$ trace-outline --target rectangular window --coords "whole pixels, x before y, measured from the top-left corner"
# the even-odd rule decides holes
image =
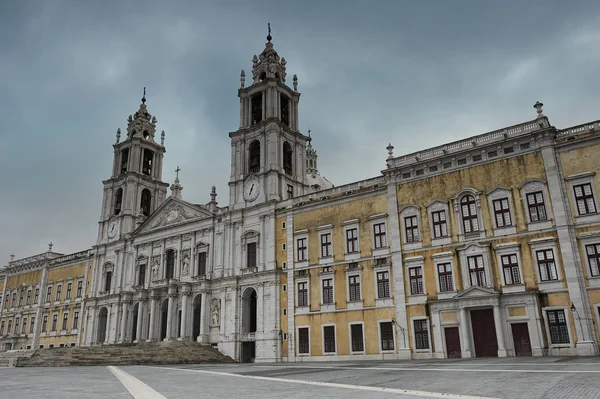
[[[380,223],[378,223],[373,225],[374,236],[374,240],[375,248],[377,249],[387,247],[386,232],[386,227],[384,222]]]
[[[520,150],[525,150],[530,148],[530,143],[524,143],[520,144]]]
[[[52,323],[52,327],[51,331],[56,331],[58,315],[59,314],[55,313],[53,315]]]
[[[38,303],[39,295],[39,288],[37,288],[35,289],[34,300],[34,304],[37,304]]]
[[[76,311],[74,313],[73,321],[73,325],[72,329],[78,329],[79,313],[80,312]]]
[[[411,177],[411,176],[410,172],[406,172],[402,174],[402,178],[406,179]]]
[[[349,299],[351,302],[354,301],[360,301],[361,297],[360,296],[360,277],[358,276],[349,276]]]
[[[439,281],[440,292],[446,292],[454,290],[453,283],[452,272],[452,268],[450,263],[437,264]]]
[[[497,155],[497,151],[489,151],[488,153],[488,157],[490,158],[492,157],[496,157]]]
[[[67,285],[66,298],[68,300],[72,299],[71,298],[72,287],[72,283],[70,281]]]
[[[35,316],[31,316],[30,326],[29,331],[29,333],[33,333],[34,332],[35,320]]]
[[[334,301],[333,296],[333,279],[323,279],[322,281],[322,285],[323,303],[326,304],[333,304]]]
[[[548,310],[547,313],[548,320],[548,324],[550,331],[551,344],[565,344],[570,342],[567,325],[566,318],[563,310]]]
[[[308,354],[309,352],[309,330],[308,326],[303,328],[299,328],[298,331],[298,352],[301,354]]]
[[[443,164],[443,168],[446,169],[450,168],[451,166],[452,168],[452,163],[450,162],[444,162]]]
[[[383,351],[390,350],[394,350],[394,337],[393,326],[392,322],[381,322],[380,325],[381,344],[381,348]]]
[[[596,208],[593,194],[592,187],[590,183],[584,183],[586,184],[577,185],[573,187],[576,201],[577,205],[578,214],[581,215],[596,213]]]
[[[326,326],[323,328],[324,338],[324,352],[327,353],[335,353],[336,349],[335,344],[335,327],[333,326]]]
[[[293,186],[291,185],[287,185],[287,198],[289,199],[293,198]],[[287,174],[291,174],[291,171],[290,169],[290,173]]]
[[[138,276],[138,282],[137,282],[139,286],[144,286],[146,277],[146,264],[141,264],[139,265]]]
[[[21,333],[24,334],[26,333],[27,321],[27,317],[26,317],[24,318],[23,319],[22,324],[22,328]]]
[[[440,211],[432,212],[433,232],[434,238],[447,237],[448,235],[448,231],[446,214],[445,210]]]
[[[378,298],[391,298],[390,292],[389,271],[377,272],[377,290]]]
[[[18,305],[21,306],[23,305],[24,296],[24,292],[21,291],[20,295],[19,296],[19,301]]]
[[[467,234],[474,232],[479,231],[479,227],[476,206],[477,208],[476,202],[474,197],[470,195],[466,195],[461,201],[461,212],[463,223],[464,233]]]
[[[414,325],[415,343],[416,349],[429,349],[429,342],[428,331],[427,320],[414,320]]]
[[[15,319],[15,324],[14,333],[17,334],[19,333],[19,327],[20,319],[18,318]]]
[[[207,257],[207,253],[205,252],[199,252],[198,255],[197,276],[205,276],[206,274]]]
[[[408,269],[409,271],[409,278],[411,293],[411,295],[416,295],[424,293],[423,287],[423,283],[422,268],[420,267],[413,267]]]
[[[505,154],[512,153],[514,152],[514,148],[511,146],[512,147],[508,147],[504,148],[504,152]]]
[[[540,280],[545,281],[558,280],[556,265],[552,248],[547,250],[541,250],[536,252],[536,256],[540,275]]]
[[[358,244],[358,230],[357,228],[347,229],[346,231],[347,253],[354,253],[359,251]]]
[[[47,328],[47,326],[48,316],[46,315],[43,316],[42,330],[40,331],[45,332],[46,332]]]
[[[416,170],[416,174],[417,176],[425,174],[424,173],[424,169],[418,169],[420,170]]]
[[[111,288],[112,277],[112,273],[113,272],[110,271],[106,272],[105,281],[105,291],[108,292],[109,292]]]
[[[352,352],[360,352],[364,351],[363,334],[363,328],[362,324],[351,324],[351,342]]]
[[[498,228],[500,228],[512,225],[508,198],[502,198],[504,199],[493,200],[493,207],[494,211],[496,226]]]
[[[47,291],[46,302],[50,302],[51,300],[52,291],[52,287],[48,287]]]
[[[417,215],[413,216],[409,216],[404,218],[405,223],[405,227],[406,241],[408,243],[419,242],[419,237],[418,226]]]
[[[61,330],[65,330],[67,329],[68,317],[68,313],[63,313],[63,317],[62,328]]]
[[[526,194],[527,204],[531,223],[532,222],[543,221],[547,220],[547,215],[544,202],[543,194],[541,191]]]
[[[484,270],[483,256],[479,255],[474,256],[469,256],[467,259],[469,270],[471,286],[476,286],[485,287],[486,285],[485,268]]]
[[[16,304],[17,294],[18,293],[14,292],[12,297],[12,301],[11,306],[12,307],[14,308]]]
[[[504,278],[506,285],[517,284],[521,283],[520,275],[518,262],[516,253],[509,255],[505,255],[501,256],[501,260]]]
[[[464,159],[459,159],[457,162],[458,165],[465,165],[467,162],[466,158],[462,158]]]
[[[590,271],[590,276],[595,277],[600,275],[600,244],[586,245],[586,250]]]
[[[12,331],[12,319],[9,319],[7,329],[7,334],[11,333]]]
[[[83,281],[78,281],[77,288],[76,297],[81,297],[82,295]]]
[[[472,159],[474,162],[481,161],[482,159],[482,155],[478,154],[477,155],[473,155]]]
[[[325,233],[320,235],[321,243],[321,257],[324,258],[332,256],[332,248],[331,233]]]
[[[298,306],[300,307],[304,307],[308,306],[308,293],[307,282],[299,282],[298,285]]]
[[[257,266],[257,244],[255,243],[248,243],[247,246],[247,268],[253,268]]]
[[[432,172],[434,172],[438,171],[438,166],[431,166],[430,168],[429,166],[429,171]]]
[[[307,259],[307,238],[301,238],[297,239],[297,261],[306,261]]]
[[[62,284],[59,284],[57,287],[55,301],[60,301],[61,297],[62,289]]]

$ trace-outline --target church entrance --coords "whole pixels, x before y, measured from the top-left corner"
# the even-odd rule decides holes
[[[256,350],[256,347],[255,342],[242,342],[242,362],[246,363],[250,363],[254,362]]]
[[[107,308],[104,307],[100,310],[98,320],[97,338],[96,342],[101,344],[105,342],[106,340],[107,319],[108,315]]]
[[[201,294],[195,297],[193,305],[193,322],[192,341],[196,341],[200,334],[200,327],[201,319],[202,311],[201,313],[202,298]]]
[[[139,309],[139,302],[134,305],[132,321],[132,335],[131,333],[132,338],[132,342],[134,342],[137,338],[137,332],[138,334],[137,328],[137,324]]]
[[[243,333],[255,333],[257,329],[257,294],[254,288],[249,288],[244,291],[243,297],[243,310],[242,323]]]
[[[480,310],[470,310],[472,328],[474,345],[475,347],[475,357],[498,357],[498,348],[493,311],[492,309],[482,309]]]
[[[168,299],[165,299],[162,304],[161,309],[161,332],[160,339],[161,341],[165,339],[167,334],[167,330],[168,326],[167,327],[168,307]]]

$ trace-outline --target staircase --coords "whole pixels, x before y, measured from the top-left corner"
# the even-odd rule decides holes
[[[14,351],[0,352],[0,367],[15,367],[18,359],[22,358],[25,359],[31,357],[35,352],[35,350],[12,350]]]
[[[177,364],[220,363],[234,363],[231,358],[222,354],[215,348],[194,342],[170,342],[168,343],[147,343],[136,345],[127,344],[123,345],[109,345],[85,347],[73,347],[46,349],[39,349],[27,357],[19,357],[16,362],[15,367],[48,367],[106,365],[144,365]]]

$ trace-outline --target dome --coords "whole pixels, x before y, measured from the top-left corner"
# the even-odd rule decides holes
[[[335,187],[329,180],[317,173],[308,173],[306,177],[306,181],[309,186],[311,192],[319,191],[329,189]]]

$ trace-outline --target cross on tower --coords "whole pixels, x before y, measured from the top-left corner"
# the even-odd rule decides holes
[[[181,170],[179,166],[178,166],[176,170],[175,169],[176,173],[176,179],[178,179],[178,174]]]

